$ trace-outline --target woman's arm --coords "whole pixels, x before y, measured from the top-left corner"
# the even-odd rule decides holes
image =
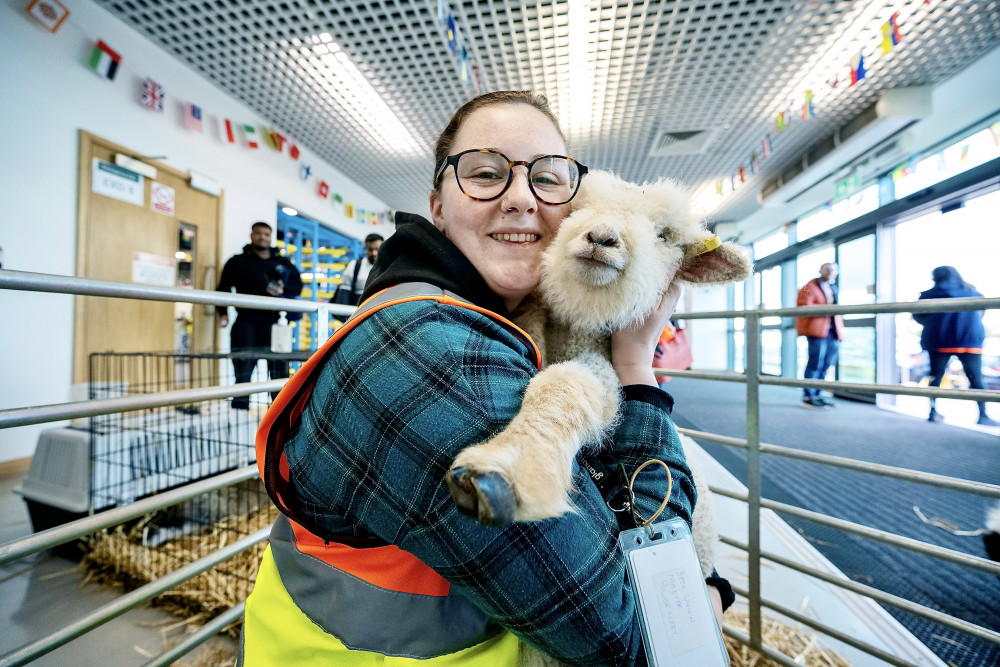
[[[595,486],[577,466],[575,472],[577,512],[545,521],[492,529],[466,517],[457,510],[443,480],[450,463],[461,449],[482,441],[505,426],[519,409],[522,393],[535,371],[518,341],[488,318],[464,309],[419,302],[386,309],[370,316],[344,341],[325,368],[303,417],[303,425],[286,450],[293,477],[320,522],[342,517],[413,554],[458,587],[487,614],[546,653],[576,664],[628,664],[638,654],[641,641],[630,587],[626,584],[623,558],[617,546],[618,523]],[[694,490],[669,416],[658,406],[636,400],[615,436],[615,445],[637,461],[654,453],[671,465],[676,491],[668,515],[690,516]]]

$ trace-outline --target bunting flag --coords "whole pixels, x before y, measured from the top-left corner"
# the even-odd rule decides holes
[[[260,146],[256,139],[256,128],[251,125],[244,124],[242,128],[245,146],[249,149],[256,149]]]
[[[324,181],[320,181],[317,187],[317,194],[322,198],[326,199],[329,194],[329,185]]]
[[[765,137],[761,140],[762,146],[762,153],[765,160],[771,158],[771,149],[770,144],[769,135],[765,135]]]
[[[777,131],[779,135],[786,129],[786,118],[784,110],[777,113],[775,119],[775,123]]]
[[[215,119],[218,136],[221,142],[226,143],[236,143],[236,135],[234,126],[231,120],[227,118],[216,116]]]
[[[759,171],[760,165],[759,159],[757,153],[753,152],[751,156],[751,161],[750,161],[752,173],[756,173]]]
[[[1000,146],[1000,120],[991,126],[990,130],[996,144]]]
[[[851,75],[850,86],[853,86],[865,78],[866,74],[863,55],[860,51],[852,60],[851,65]]]
[[[26,9],[29,15],[51,33],[55,33],[69,15],[69,10],[57,0],[32,0]]]
[[[353,219],[354,217],[354,207],[352,203],[344,203],[344,213],[346,218]]]
[[[469,81],[469,65],[466,47],[463,45],[460,51],[460,77],[463,82]]]
[[[805,93],[804,101],[802,109],[802,119],[806,120],[814,117],[814,112],[812,100],[813,100],[813,91],[808,89]]]
[[[715,192],[717,196],[722,196],[723,184],[721,180],[717,180],[715,183]]]
[[[339,194],[334,194],[333,199],[335,202],[339,203],[343,203],[343,199],[341,195]]]
[[[187,129],[198,132],[203,132],[203,116],[201,107],[192,103],[186,103],[185,105],[184,124]]]
[[[965,144],[961,150],[960,159],[960,163],[963,164],[967,161],[969,153],[970,148],[969,144]]]
[[[162,112],[164,108],[165,94],[164,89],[161,85],[147,76],[143,81],[141,89],[141,105],[148,109],[157,112]]]
[[[299,176],[302,181],[308,181],[312,174],[312,170],[311,166],[303,163],[300,168],[299,172]]]
[[[881,44],[883,55],[887,54],[891,51],[893,47],[899,44],[901,38],[898,25],[898,13],[893,13],[889,20],[882,26],[882,40]]]
[[[121,56],[107,45],[103,40],[99,40],[91,55],[89,66],[100,75],[110,80],[115,78],[121,60]]]
[[[447,45],[452,55],[456,55],[458,42],[457,31],[453,14],[449,10],[447,18]]]
[[[738,169],[739,181],[742,185],[745,181],[745,177],[744,168],[745,167],[741,166]]]

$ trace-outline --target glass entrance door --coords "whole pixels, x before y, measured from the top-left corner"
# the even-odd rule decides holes
[[[840,268],[839,279],[839,303],[846,305],[874,304],[876,300],[876,246],[874,234],[869,234],[837,245],[837,260]],[[876,382],[876,341],[875,316],[870,314],[845,315],[845,335],[841,345],[837,379],[844,382],[871,383]],[[868,394],[860,395],[848,394],[854,397],[874,402],[874,395]]]

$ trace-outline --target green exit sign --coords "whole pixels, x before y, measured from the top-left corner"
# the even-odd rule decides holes
[[[834,190],[834,199],[838,200],[846,198],[860,190],[861,186],[860,173],[854,172],[844,179],[836,183]]]

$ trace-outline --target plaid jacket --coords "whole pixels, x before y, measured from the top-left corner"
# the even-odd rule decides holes
[[[626,580],[624,560],[617,546],[619,521],[587,474],[578,465],[574,477],[578,512],[547,521],[512,525],[503,529],[483,526],[458,512],[443,480],[452,460],[462,448],[485,441],[508,424],[518,410],[524,390],[536,370],[522,343],[489,317],[468,309],[426,301],[403,303],[371,314],[342,341],[322,370],[302,418],[285,447],[293,484],[310,519],[347,538],[372,535],[412,553],[443,576],[493,619],[545,653],[574,664],[600,665],[644,663],[632,592]],[[696,492],[667,405],[669,396],[654,387],[625,387],[621,423],[599,453],[590,456],[610,467],[619,462],[630,472],[653,456],[664,461],[672,469],[673,491],[663,518],[679,515],[689,522]],[[658,465],[641,473],[635,484],[637,506],[646,517],[659,506],[666,488],[666,475]]]

